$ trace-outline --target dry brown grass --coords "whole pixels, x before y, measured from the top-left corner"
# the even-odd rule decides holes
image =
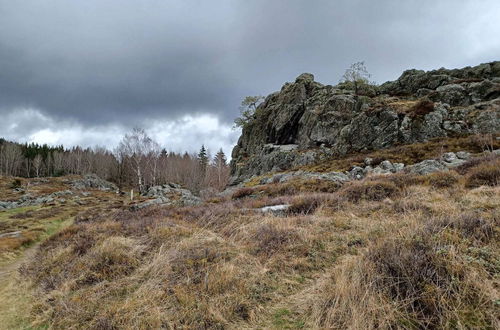
[[[422,117],[434,111],[434,103],[428,99],[424,99],[419,101],[409,109],[408,113],[411,117],[416,118]]]
[[[314,194],[310,194],[312,195],[300,196],[293,199],[287,211],[290,214],[310,214],[314,212],[318,207],[326,202],[328,198],[324,195]]]
[[[494,186],[500,184],[500,158],[496,158],[496,159],[483,163],[471,169],[467,177],[466,186],[470,188],[478,187],[483,185],[490,186]]]
[[[293,182],[252,188],[252,198],[222,199],[217,202],[182,208],[156,207],[134,212],[103,207],[80,215],[78,222],[46,240],[22,272],[35,288],[37,302],[33,310],[33,326],[49,325],[54,328],[305,328],[379,329],[396,328],[495,328],[498,324],[494,302],[498,295],[498,210],[500,206],[500,186],[467,189],[463,184],[465,176],[458,176],[458,183],[450,184],[448,174],[420,176],[402,174],[372,177],[321,193],[322,182],[316,186],[302,182]],[[292,204],[289,214],[274,215],[250,210],[276,204]]]
[[[477,264],[464,262],[460,254],[469,252],[471,244],[468,239],[472,237],[479,239],[484,244],[492,244],[494,239],[498,239],[498,220],[473,216],[446,218],[446,220],[432,219],[422,226],[410,228],[396,237],[377,241],[362,257],[348,259],[335,269],[333,275],[319,285],[318,299],[310,310],[314,326],[325,328],[367,329],[384,328],[494,328],[499,325],[495,313],[495,290],[488,274],[478,269]]]
[[[437,172],[427,175],[424,179],[428,184],[436,188],[449,188],[454,186],[458,184],[460,179],[460,177],[456,172],[452,171],[446,171],[444,172]]]
[[[398,187],[394,184],[386,180],[384,181],[380,180],[376,181],[366,180],[367,181],[355,182],[351,182],[343,187],[339,192],[340,196],[341,196],[348,200],[353,202],[357,202],[361,200],[366,200],[379,201],[392,196],[396,195],[399,191]]]
[[[250,188],[244,188],[246,187],[236,190],[232,195],[232,199],[238,199],[250,196],[253,194],[254,194],[254,189]]]

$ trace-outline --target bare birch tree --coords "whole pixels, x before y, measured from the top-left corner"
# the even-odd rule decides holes
[[[138,187],[141,192],[145,191],[147,183],[149,183],[156,180],[157,160],[160,153],[160,149],[158,144],[148,136],[144,129],[138,128],[134,128],[131,133],[125,135],[117,149],[118,154],[123,158],[124,156],[130,159],[130,163],[133,169]],[[145,182],[146,177],[150,177],[149,182]],[[150,166],[153,161],[154,165]]]

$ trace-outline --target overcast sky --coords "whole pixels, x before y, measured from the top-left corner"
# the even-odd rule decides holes
[[[222,146],[228,154],[240,132],[231,130],[232,120],[237,116],[240,101],[245,95],[267,94],[279,89],[284,82],[294,80],[301,72],[312,72],[321,83],[335,84],[351,63],[363,60],[377,83],[395,79],[406,69],[456,68],[500,59],[500,0],[399,1],[243,0],[239,1],[153,0],[134,1],[112,0],[0,0],[0,136],[13,140],[57,144],[114,147],[125,132],[134,126],[141,126],[171,151],[196,151],[203,142],[212,152]]]

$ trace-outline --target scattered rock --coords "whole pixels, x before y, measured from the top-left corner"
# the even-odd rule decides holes
[[[283,204],[279,205],[276,205],[263,207],[256,210],[265,213],[271,213],[277,215],[283,214],[289,209],[290,205],[288,204]]]
[[[459,159],[468,160],[470,158],[471,154],[468,152],[464,151],[460,151],[456,153],[456,155]]]
[[[407,168],[411,174],[412,173],[423,175],[435,172],[448,170],[447,169],[447,167],[441,162],[437,160],[425,160],[421,162],[407,167]]]
[[[361,167],[357,166],[354,166],[349,173],[349,177],[354,180],[358,180],[362,179],[365,175],[365,169]]]
[[[7,238],[5,237],[12,238],[17,238],[21,237],[21,231],[16,231],[14,232],[10,232],[2,234],[0,234],[0,238]]]

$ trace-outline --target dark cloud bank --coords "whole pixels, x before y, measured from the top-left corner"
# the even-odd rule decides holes
[[[0,0],[0,97],[1,135],[22,140],[45,139],[57,130],[99,132],[99,140],[83,141],[90,133],[69,143],[113,145],[116,139],[104,137],[137,124],[149,124],[172,129],[182,136],[190,136],[188,130],[197,129],[197,139],[174,139],[166,133],[164,139],[176,140],[174,148],[193,149],[192,143],[222,144],[228,150],[238,134],[227,130],[238,113],[238,104],[245,95],[266,94],[280,88],[283,82],[292,80],[301,72],[313,72],[319,82],[337,83],[345,68],[352,62],[364,59],[376,82],[397,78],[402,71],[409,68],[431,69],[441,67],[460,67],[498,59],[500,52],[500,3],[496,1],[310,1],[287,0],[259,1],[114,1],[95,0],[85,1],[22,1]],[[21,123],[27,118],[39,118],[28,125]],[[190,117],[200,121],[195,128],[189,122]]]

